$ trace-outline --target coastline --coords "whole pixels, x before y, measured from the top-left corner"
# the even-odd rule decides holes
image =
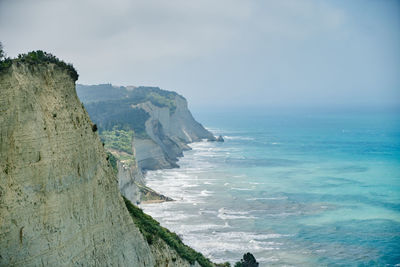
[[[390,129],[384,118],[376,121],[375,132],[369,131],[371,123],[367,118],[347,117],[343,120],[339,113],[336,117],[316,117],[311,119],[318,128],[311,130],[298,124],[305,120],[302,116],[268,118],[256,125],[249,123],[251,119],[245,120],[238,127],[235,120],[230,128],[226,119],[221,124],[222,129],[212,129],[215,134],[226,133],[226,143],[198,142],[190,144],[193,149],[185,152],[178,163],[182,168],[151,171],[146,174],[146,181],[149,186],[162,193],[166,193],[177,201],[142,205],[143,210],[155,218],[164,226],[180,235],[184,242],[216,262],[223,261],[235,262],[235,256],[250,251],[263,266],[301,265],[306,266],[324,266],[333,264],[356,265],[372,262],[377,265],[395,264],[398,253],[392,253],[388,259],[387,251],[395,251],[399,240],[397,234],[400,227],[400,215],[392,203],[398,199],[394,191],[390,191],[398,173],[397,156],[399,151]],[[293,124],[300,130],[293,132],[288,130]],[[363,138],[363,142],[352,142],[356,137]],[[282,119],[289,123],[289,128],[281,124]],[[359,158],[354,158],[353,151],[359,151]],[[325,136],[327,141],[320,141],[320,136]],[[385,140],[378,137],[386,133]],[[378,174],[383,180],[375,180]],[[363,149],[367,145],[371,150]],[[377,140],[385,141],[380,144]],[[336,190],[339,185],[341,190]]]

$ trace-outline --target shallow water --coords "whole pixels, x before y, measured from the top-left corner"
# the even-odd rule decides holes
[[[186,243],[215,261],[238,261],[245,252],[253,252],[261,266],[393,266],[400,263],[400,123],[396,114],[385,113],[319,114],[260,115],[237,113],[219,114],[215,116],[200,113],[196,116],[217,135],[223,134],[225,143],[203,142],[191,144],[193,150],[185,152],[185,156],[178,162],[182,168],[149,172],[146,177],[148,186],[176,200],[172,202],[141,205],[143,209],[168,228],[178,233]]]

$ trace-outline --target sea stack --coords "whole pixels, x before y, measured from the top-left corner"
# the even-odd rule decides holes
[[[224,142],[224,137],[223,139],[222,135],[218,135],[220,136],[215,140],[218,142]]]

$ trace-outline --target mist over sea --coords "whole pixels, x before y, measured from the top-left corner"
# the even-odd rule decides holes
[[[144,211],[160,221],[162,225],[179,234],[184,242],[217,262],[224,261],[236,262],[246,252],[253,253],[262,266],[342,266],[394,266],[400,263],[400,119],[397,112],[295,112],[286,114],[246,112],[199,112],[195,114],[195,118],[217,135],[221,134],[225,139],[225,143],[203,142],[190,144],[193,150],[185,152],[185,156],[178,162],[182,168],[147,172],[146,182],[151,188],[177,200],[173,202],[141,205]]]

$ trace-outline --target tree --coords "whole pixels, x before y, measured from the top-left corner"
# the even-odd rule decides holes
[[[237,263],[233,266],[236,267],[258,267],[259,265],[255,258],[252,254],[248,252],[249,253],[247,253],[243,255],[243,259],[240,260],[240,262],[235,262]]]
[[[4,52],[2,43],[0,41],[0,59],[1,61],[4,57],[5,59],[5,53]]]

